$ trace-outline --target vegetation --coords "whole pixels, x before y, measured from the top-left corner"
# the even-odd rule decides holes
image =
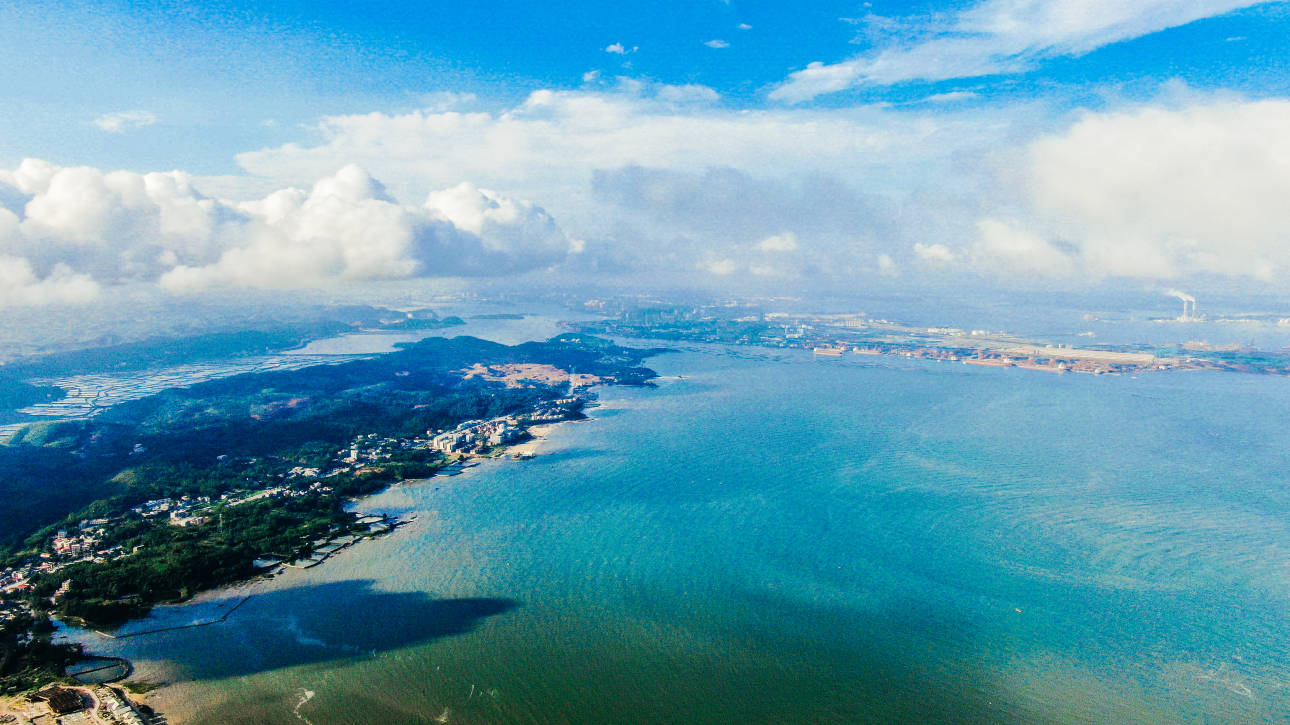
[[[371,465],[306,476],[299,470],[327,468],[355,439],[404,440],[466,421],[520,414],[569,393],[565,387],[509,387],[460,374],[474,364],[545,363],[626,383],[646,383],[654,373],[636,365],[649,351],[628,350],[587,336],[565,336],[546,342],[510,347],[473,338],[431,338],[384,356],[342,364],[238,376],[173,390],[117,406],[91,421],[33,424],[0,449],[0,463],[10,473],[0,485],[0,494],[13,504],[0,512],[0,563],[17,564],[46,549],[56,530],[78,531],[85,520],[109,521],[95,549],[119,552],[98,561],[86,559],[40,576],[29,598],[40,608],[55,597],[59,614],[97,623],[114,623],[140,614],[156,603],[186,599],[195,592],[254,575],[256,558],[268,555],[287,561],[311,554],[313,542],[361,530],[344,503],[401,479],[427,476],[444,463],[442,456],[422,448],[392,449]],[[131,511],[146,500],[186,498],[214,501],[193,526],[172,526]],[[244,491],[276,490],[275,496],[248,501]]]
[[[44,617],[20,616],[6,621],[0,621],[0,694],[7,695],[25,691],[62,677],[63,667],[79,657],[79,648],[68,645],[56,645],[51,643],[50,636],[53,630],[51,623]]]
[[[456,316],[449,316],[442,318],[431,318],[414,316],[393,322],[386,323],[380,326],[384,330],[423,330],[440,329],[448,327],[464,325],[464,320]]]
[[[66,392],[56,386],[30,384],[21,380],[0,378],[0,410],[10,410],[25,407],[33,404],[54,401],[65,397]]]
[[[350,326],[340,322],[330,321],[311,324],[291,325],[268,329],[210,333],[178,338],[152,338],[134,342],[56,353],[18,361],[0,367],[0,379],[10,380],[136,370],[246,355],[259,354],[296,347],[320,336],[335,334],[349,330]]]
[[[440,318],[430,310],[416,311],[409,316],[379,307],[353,305],[330,309],[322,318],[266,328],[207,333],[177,337],[157,337],[136,341],[54,353],[18,360],[0,366],[0,412],[6,420],[22,420],[11,412],[33,404],[57,401],[67,394],[59,387],[28,382],[33,379],[97,373],[124,372],[241,356],[263,354],[300,347],[312,340],[361,328],[400,330],[436,329],[465,324],[460,318],[452,316]]]

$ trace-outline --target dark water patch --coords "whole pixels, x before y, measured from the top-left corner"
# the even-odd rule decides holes
[[[486,597],[438,599],[422,592],[390,592],[374,589],[370,580],[349,580],[271,591],[253,596],[235,614],[219,624],[201,628],[160,632],[133,640],[137,657],[150,658],[154,651],[172,662],[184,679],[199,680],[241,676],[305,664],[362,657],[469,633],[485,619],[506,613],[521,604],[514,599]],[[200,603],[202,610],[233,607],[242,599],[234,593],[228,598]]]
[[[95,657],[82,660],[66,668],[64,675],[72,678],[81,683],[89,685],[113,682],[124,679],[132,673],[132,666],[127,660],[120,658],[105,658]]]

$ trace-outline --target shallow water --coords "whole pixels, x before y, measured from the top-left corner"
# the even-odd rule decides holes
[[[195,604],[162,609],[133,630],[211,619],[249,593],[255,595],[222,624],[117,640],[84,635],[96,651],[135,659],[141,676],[177,681],[153,699],[172,723],[833,722],[911,720],[999,722],[1247,721],[1279,718],[1290,711],[1286,663],[1290,661],[1290,491],[1283,476],[1290,409],[1287,379],[1197,372],[1121,377],[1065,376],[886,358],[817,358],[808,354],[704,348],[651,360],[665,378],[657,389],[606,389],[591,421],[555,428],[542,455],[530,462],[494,461],[455,477],[396,487],[358,506],[418,518],[391,536],[349,548],[321,567],[210,595]]]

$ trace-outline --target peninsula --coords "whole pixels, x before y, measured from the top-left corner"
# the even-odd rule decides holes
[[[984,366],[1061,373],[1117,374],[1178,370],[1215,370],[1290,376],[1290,353],[1237,347],[1215,347],[1198,341],[1179,345],[1056,345],[999,332],[908,325],[860,314],[819,314],[772,312],[732,305],[678,306],[619,306],[595,300],[586,307],[610,314],[606,319],[579,323],[571,327],[584,333],[626,338],[698,342],[809,350],[820,356],[882,355]]]
[[[646,385],[655,375],[639,363],[659,351],[624,348],[585,334],[566,334],[545,342],[508,346],[469,337],[425,339],[395,352],[346,363],[228,377],[119,404],[90,419],[29,425],[0,448],[0,462],[10,474],[0,486],[9,505],[0,515],[0,691],[23,691],[57,678],[81,653],[49,643],[50,615],[106,628],[147,612],[155,604],[185,600],[197,592],[289,566],[311,567],[339,549],[391,529],[400,523],[382,515],[357,513],[347,504],[398,481],[427,477],[475,456],[494,455],[527,438],[530,426],[578,418],[595,395],[587,389],[598,384]]]

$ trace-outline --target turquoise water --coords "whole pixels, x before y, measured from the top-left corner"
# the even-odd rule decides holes
[[[1141,722],[1278,720],[1290,712],[1290,488],[1286,481],[1290,410],[1287,379],[1199,372],[1121,377],[1066,376],[883,358],[817,358],[806,354],[703,348],[651,360],[665,378],[657,389],[605,389],[591,421],[556,428],[538,459],[491,462],[456,477],[399,486],[359,506],[418,518],[394,535],[350,548],[321,567],[213,595],[195,604],[162,610],[132,630],[212,619],[250,593],[253,597],[221,624],[113,641],[84,634],[95,651],[135,658],[141,676],[174,680],[153,701],[176,723],[856,722],[860,721]]]

